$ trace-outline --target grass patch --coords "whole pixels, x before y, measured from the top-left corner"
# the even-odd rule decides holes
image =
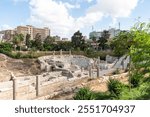
[[[146,83],[142,83],[139,87],[136,88],[132,88],[129,92],[129,88],[125,87],[127,88],[124,88],[124,89],[119,97],[120,100],[149,100],[150,98],[150,83],[148,82],[144,82]]]

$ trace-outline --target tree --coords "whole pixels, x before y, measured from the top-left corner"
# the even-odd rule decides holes
[[[93,36],[89,39],[93,39],[91,40],[96,44],[96,48],[94,49],[98,50],[97,44],[97,40],[95,36]]]
[[[53,37],[47,36],[45,40],[44,41],[43,46],[45,50],[52,50],[52,44],[54,43],[55,39]]]
[[[39,50],[43,50],[43,46],[41,38],[41,35],[38,33],[37,33],[34,39],[35,39],[34,44],[35,48]]]
[[[31,47],[31,41],[30,40],[31,36],[32,35],[28,34],[26,36],[26,45],[28,48]]]
[[[78,32],[75,32],[71,39],[72,44],[74,48],[81,48],[84,43],[84,40],[81,32],[80,31],[76,31]]]
[[[71,42],[64,42],[66,41],[63,42],[59,41],[61,42],[57,42],[57,49],[59,50],[63,49],[61,50],[68,51],[73,49],[72,44]]]
[[[129,53],[129,50],[133,42],[133,36],[132,32],[123,31],[119,33],[119,35],[114,37],[110,44],[111,48],[113,51],[115,55],[119,57]]]
[[[1,43],[0,44],[0,52],[11,52],[13,48],[12,44],[5,42]]]
[[[133,27],[131,31],[134,36],[133,38],[133,42],[134,42],[131,46],[129,50],[129,54],[131,58],[130,67],[131,72],[130,76],[130,80],[129,80],[131,85],[134,85],[134,87],[139,86],[141,82],[142,83],[144,77],[145,79],[145,75],[150,73],[150,32],[149,34],[150,30],[150,23],[137,23],[135,27],[134,28]]]
[[[20,49],[18,50],[21,50],[22,43],[24,40],[24,35],[22,34],[15,34],[13,38],[13,42],[16,46],[17,44],[17,48],[19,46]]]
[[[102,34],[98,41],[99,45],[99,48],[102,50],[106,49],[107,45],[108,44],[106,44],[110,36],[109,31],[104,30],[102,33]]]

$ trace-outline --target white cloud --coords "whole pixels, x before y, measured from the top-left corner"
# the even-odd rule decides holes
[[[114,22],[116,22],[117,18],[129,17],[133,9],[137,6],[138,2],[138,0],[97,0],[97,4],[93,6],[89,9],[89,12],[101,12],[106,16],[111,16]]]
[[[96,22],[100,21],[103,17],[104,16],[111,16],[114,23],[117,22],[117,18],[125,17],[129,17],[133,9],[137,6],[138,0],[96,0],[97,3],[89,8],[85,14],[86,15],[76,18],[75,18],[69,13],[70,9],[80,8],[80,5],[76,4],[73,4],[73,5],[67,2],[58,1],[52,0],[30,0],[29,5],[30,5],[31,15],[29,19],[30,23],[34,25],[43,26],[49,26],[52,32],[52,34],[56,34],[62,36],[72,36],[73,32],[79,29],[94,25]],[[83,1],[91,2],[94,0],[85,0]]]
[[[84,28],[85,26],[89,26],[100,20],[100,19],[102,16],[102,14],[100,13],[87,13],[85,16],[77,18],[77,19],[72,17],[69,13],[69,11],[68,7],[70,8],[74,8],[73,6],[68,3],[58,2],[51,0],[31,0],[30,3],[31,15],[29,21],[33,24],[35,24],[45,26],[49,26],[52,32],[52,34],[55,34],[63,36],[72,36],[73,32],[81,28]]]
[[[9,25],[5,24],[1,26],[0,29],[1,30],[10,30],[14,28]]]

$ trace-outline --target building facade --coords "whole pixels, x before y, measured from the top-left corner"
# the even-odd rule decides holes
[[[120,29],[110,28],[109,30],[105,30],[109,32],[110,36],[109,38],[111,39],[118,35],[121,31]],[[103,31],[99,32],[94,31],[89,34],[89,39],[93,39],[93,37],[95,37],[97,41],[102,35],[103,33]]]
[[[110,35],[110,38],[113,38],[118,35],[121,31],[120,29],[118,29],[112,28],[108,30]]]
[[[89,39],[97,38],[95,39],[97,40],[101,37],[102,33],[103,32],[98,32],[94,31],[89,34]]]
[[[30,34],[31,38],[31,40],[35,40],[34,39],[37,34],[40,34],[41,35],[41,39],[43,40],[48,36],[50,36],[50,29],[46,27],[42,28],[37,28],[30,25],[26,25],[28,26],[16,26],[18,27],[13,30],[8,30],[0,31],[0,34],[3,34],[3,40],[7,41],[11,41],[13,39],[13,35],[16,34],[23,34],[24,36],[25,39],[26,37],[27,36],[25,35]]]
[[[43,40],[48,36],[50,36],[50,29],[46,27],[42,28],[37,28],[30,25],[26,25],[28,26],[18,26],[16,32],[19,34],[23,34],[25,38],[27,34],[30,34],[31,38],[31,40],[35,40],[33,39],[35,38],[37,34],[41,35],[42,40]]]

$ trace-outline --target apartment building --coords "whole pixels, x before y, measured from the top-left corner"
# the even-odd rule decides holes
[[[109,38],[111,39],[118,35],[121,31],[120,29],[110,28],[109,30],[105,30],[109,32],[110,36]],[[92,39],[94,37],[97,39],[95,40],[100,40],[98,39],[102,36],[103,32],[104,31],[100,31],[98,32],[94,31],[89,34],[89,38]]]
[[[40,34],[43,41],[47,36],[50,36],[50,29],[46,27],[42,28],[37,28],[30,25],[26,25],[28,26],[19,26],[16,28],[16,32],[19,34],[23,34],[25,38],[27,34],[30,34],[31,38],[31,40],[32,40],[37,36],[35,35]]]
[[[37,28],[30,25],[25,25],[27,26],[18,26],[13,30],[6,30],[0,31],[0,34],[3,34],[3,40],[8,41],[12,41],[13,37],[13,35],[17,33],[18,34],[23,34],[25,39],[26,37],[27,36],[25,35],[30,34],[31,38],[31,40],[35,40],[34,39],[37,34],[40,34],[41,35],[41,39],[43,40],[48,36],[50,36],[50,29],[46,27],[42,28]]]

